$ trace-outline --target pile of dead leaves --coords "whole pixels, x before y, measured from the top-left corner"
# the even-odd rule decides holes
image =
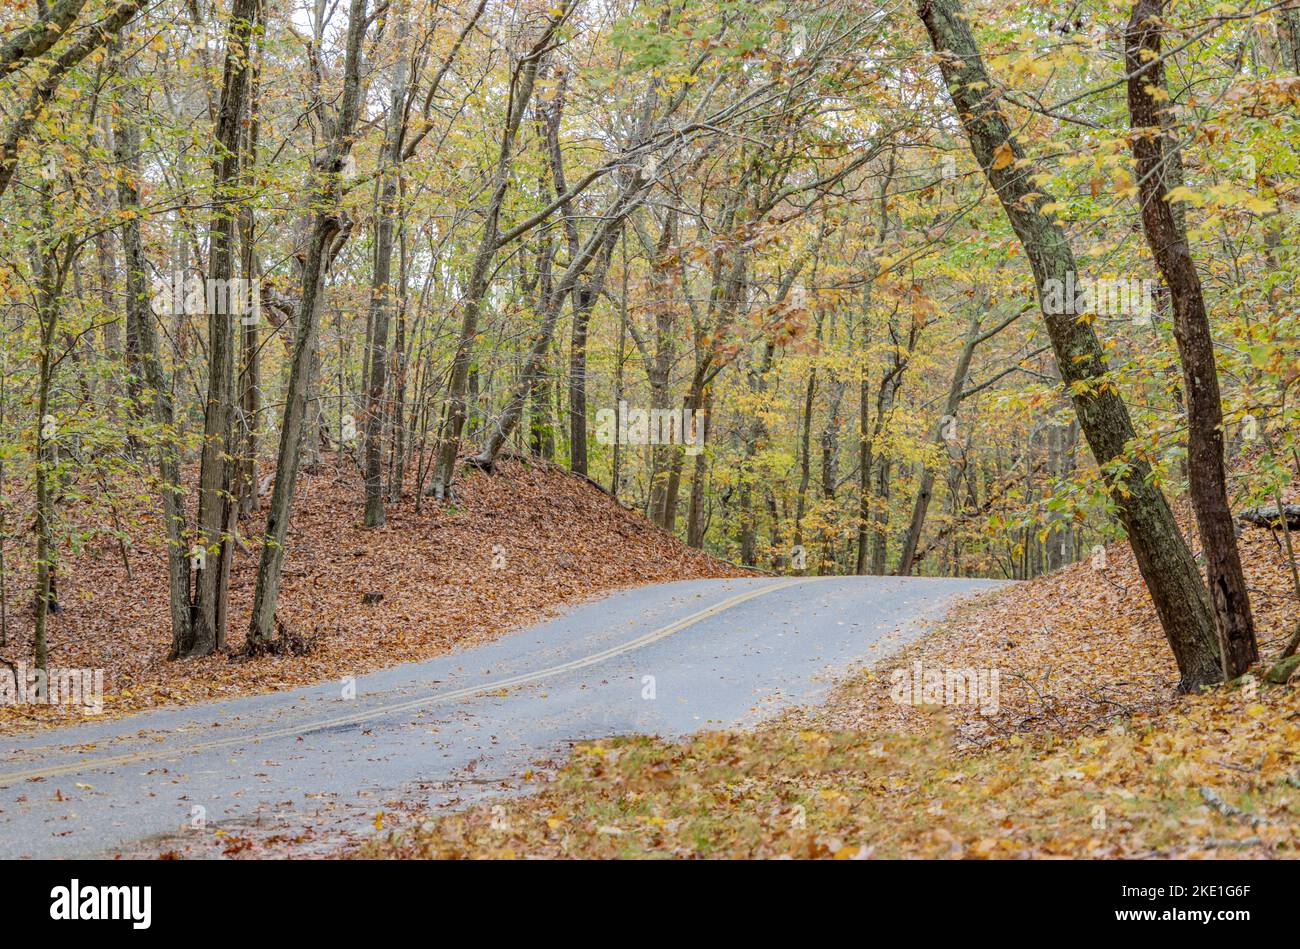
[[[709,733],[681,745],[641,737],[583,745],[553,783],[540,795],[446,816],[418,828],[373,841],[358,852],[367,857],[792,857],[875,858],[1178,857],[1296,857],[1300,850],[1300,692],[1294,686],[1263,687],[1258,694],[1231,688],[1185,700],[1174,710],[1110,725],[1105,731],[1064,740],[1041,734],[977,754],[953,754],[951,726],[933,712],[928,730],[900,736],[779,728],[753,733]]]
[[[495,475],[466,472],[454,504],[445,506],[426,500],[418,513],[412,496],[389,506],[386,527],[374,531],[362,527],[362,484],[354,466],[341,462],[300,478],[277,617],[297,640],[313,643],[309,653],[238,661],[255,583],[258,548],[254,538],[265,512],[241,524],[243,538],[232,566],[230,654],[183,662],[166,661],[170,637],[164,550],[152,498],[143,488],[128,553],[130,578],[115,540],[93,545],[75,556],[65,551],[59,567],[60,614],[50,617],[50,665],[64,668],[103,668],[106,716],[161,706],[285,689],[343,677],[480,644],[542,617],[550,609],[613,589],[650,582],[741,575],[746,572],[690,548],[580,478],[550,466],[503,462]],[[31,656],[31,586],[20,588],[10,573],[10,640],[0,657],[16,663]],[[0,732],[85,721],[83,710],[66,706],[0,706]],[[25,550],[10,550],[9,570],[21,570]]]
[[[1133,556],[1126,542],[1106,547],[1105,556],[1088,559],[1053,573],[961,605],[942,628],[845,682],[825,707],[796,713],[800,727],[882,733],[911,733],[931,728],[931,717],[923,708],[891,700],[895,669],[913,674],[915,669],[958,667],[999,672],[998,712],[984,715],[978,707],[954,720],[954,743],[963,750],[995,746],[1033,734],[1066,736],[1102,730],[1137,713],[1154,713],[1174,705],[1178,671]],[[1274,656],[1300,619],[1300,611],[1284,546],[1269,530],[1253,529],[1242,534],[1240,546],[1263,655]]]

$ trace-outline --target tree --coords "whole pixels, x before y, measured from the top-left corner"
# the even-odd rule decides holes
[[[382,478],[382,437],[384,425],[384,396],[387,383],[389,323],[393,308],[392,265],[397,198],[405,132],[407,87],[409,27],[403,11],[399,11],[398,50],[394,68],[383,151],[371,310],[372,323],[369,360],[369,384],[367,394],[365,441],[365,525],[372,528],[383,526],[385,518]]]
[[[366,0],[350,0],[341,99],[337,118],[330,125],[331,136],[314,170],[312,205],[315,209],[302,272],[301,295],[294,328],[294,345],[282,422],[277,466],[257,575],[252,615],[245,649],[251,656],[276,649],[274,622],[284,558],[286,537],[300,461],[300,446],[317,338],[322,269],[333,242],[345,229],[338,207],[341,175],[352,145],[360,108],[362,43],[367,29]]]
[[[1161,45],[1165,0],[1139,0],[1134,4],[1126,33],[1127,100],[1134,134],[1132,138],[1145,237],[1170,293],[1174,315],[1174,332],[1182,363],[1188,422],[1188,468],[1191,496],[1200,535],[1225,678],[1237,678],[1259,659],[1250,605],[1228,498],[1224,462],[1223,414],[1213,339],[1199,275],[1188,245],[1185,223],[1175,213],[1169,181],[1181,181],[1181,155],[1170,124],[1163,117],[1168,99]]]
[[[210,227],[207,294],[209,363],[203,446],[200,466],[196,545],[202,550],[192,601],[190,625],[173,641],[172,658],[185,658],[207,655],[225,648],[226,640],[230,563],[233,556],[235,417],[236,314],[229,304],[229,293],[211,293],[211,289],[233,289],[236,270],[237,190],[243,164],[243,127],[251,75],[252,41],[261,9],[260,0],[234,0],[227,29],[223,81],[216,128],[213,167],[213,219]]]
[[[1045,323],[1060,371],[1090,448],[1106,475],[1129,541],[1178,664],[1183,692],[1222,680],[1213,618],[1200,573],[1162,493],[1153,485],[1148,464],[1127,451],[1135,433],[1125,404],[1110,382],[1104,353],[1092,329],[1069,314],[1056,313],[1042,303],[1050,287],[1066,285],[1067,276],[1077,273],[1073,253],[1061,227],[1043,209],[1052,197],[1030,183],[1034,173],[999,106],[995,88],[958,0],[919,0],[917,9],[935,51],[942,76],[969,141],[973,155],[996,193],[1032,267]]]

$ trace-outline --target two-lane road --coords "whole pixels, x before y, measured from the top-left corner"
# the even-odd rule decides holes
[[[0,740],[0,857],[102,856],[160,834],[206,834],[267,818],[289,828],[314,822],[324,805],[351,815],[352,829],[390,795],[418,790],[432,805],[465,800],[515,780],[537,760],[553,757],[575,740],[638,732],[672,736],[753,721],[787,706],[816,700],[834,678],[857,662],[886,656],[944,613],[955,597],[1000,585],[984,580],[847,577],[684,581],[626,590],[571,609],[555,619],[475,649],[303,689],[167,710]]]

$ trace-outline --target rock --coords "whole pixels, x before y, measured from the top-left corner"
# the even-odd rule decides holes
[[[1272,684],[1285,685],[1300,666],[1300,655],[1294,655],[1274,664],[1265,675],[1265,681]]]

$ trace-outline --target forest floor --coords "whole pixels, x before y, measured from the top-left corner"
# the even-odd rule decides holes
[[[537,621],[556,608],[622,587],[669,580],[751,575],[746,571],[690,548],[584,480],[555,467],[506,461],[494,475],[467,472],[454,504],[444,507],[427,499],[418,513],[412,495],[388,507],[387,526],[374,531],[362,527],[362,483],[355,465],[329,457],[326,467],[300,477],[277,617],[290,629],[314,643],[309,654],[239,660],[255,582],[258,545],[246,536],[232,564],[230,641],[227,653],[183,662],[167,661],[170,637],[165,556],[153,495],[142,485],[136,512],[119,512],[129,537],[129,577],[116,539],[107,533],[76,552],[63,551],[58,569],[60,613],[50,617],[50,666],[104,670],[104,718],[186,703],[291,689],[475,646]],[[9,549],[9,642],[0,649],[0,661],[32,663],[32,596],[21,550]],[[74,705],[0,705],[0,734],[84,722],[85,710]],[[261,512],[239,526],[242,534],[255,535],[266,516]],[[378,602],[364,603],[365,594],[382,594]]]
[[[788,712],[753,732],[712,732],[678,744],[649,737],[616,738],[582,745],[539,794],[438,817],[350,851],[363,856],[406,857],[1174,857],[1263,857],[1300,855],[1300,685],[1273,686],[1248,678],[1194,696],[1176,697],[1177,672],[1127,544],[1109,546],[1104,570],[1085,562],[958,607],[941,629],[842,683],[825,706]],[[1247,530],[1241,541],[1264,657],[1273,657],[1300,617],[1288,562],[1279,540],[1266,530]],[[909,705],[893,698],[894,670],[912,674],[919,669],[998,670],[997,706]]]

